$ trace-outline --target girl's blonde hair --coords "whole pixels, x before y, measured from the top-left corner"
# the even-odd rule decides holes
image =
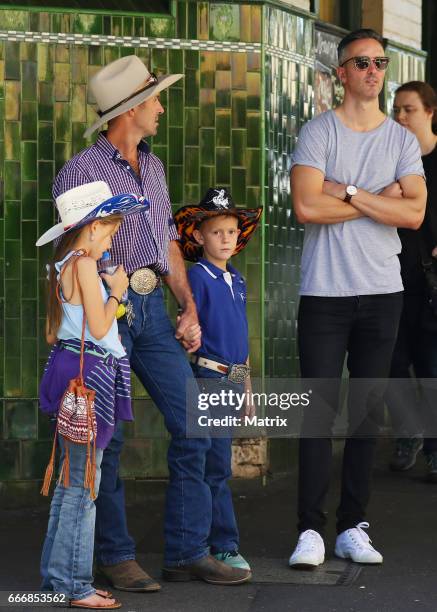
[[[68,252],[74,250],[74,246],[83,230],[85,226],[77,229],[73,229],[63,235],[55,248],[52,260],[49,264],[47,287],[47,309],[48,331],[52,335],[56,336],[61,323],[62,315],[62,307],[58,300],[56,291],[58,282],[57,277],[57,271],[55,267],[55,263],[62,260],[66,256]],[[123,219],[122,214],[113,214],[108,216],[97,219],[96,220],[103,225],[118,225]]]

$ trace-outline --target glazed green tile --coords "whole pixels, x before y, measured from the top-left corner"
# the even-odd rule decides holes
[[[20,201],[5,201],[5,238],[9,240],[20,240]],[[6,261],[6,267],[8,264]]]
[[[4,124],[4,156],[6,160],[20,160],[20,123],[18,122],[6,121]]]
[[[5,275],[6,279],[20,279],[21,244],[20,240],[7,239],[5,242]],[[15,229],[11,234],[19,233],[20,225],[18,221],[18,233]],[[12,229],[7,224],[5,227],[5,231]],[[19,203],[16,203],[16,208],[18,208],[18,219],[19,217]],[[6,206],[9,206],[13,203],[7,202]]]
[[[184,1],[177,1],[177,16],[176,20],[177,30],[177,37],[185,39],[187,36],[187,3]]]
[[[36,196],[37,192],[37,185],[36,181],[22,181],[22,219],[35,219],[37,212],[37,200]],[[25,145],[30,144],[30,143],[22,143]],[[35,145],[35,151],[36,149],[36,143],[32,143]]]
[[[198,184],[184,184],[184,203],[189,204],[197,204],[200,199],[200,193]]]
[[[234,4],[215,4],[210,6],[210,39],[218,41],[238,41],[240,37],[240,13],[239,6]]]
[[[168,478],[168,465],[167,458],[169,442],[167,439],[162,438],[160,439],[153,439],[151,446],[151,457],[153,469],[153,474],[157,476],[154,477]]]
[[[215,127],[215,92],[212,90],[200,90],[200,125],[203,127]]]
[[[217,70],[231,70],[231,53],[226,51],[222,51],[224,52],[217,52],[216,55],[216,66]]]
[[[183,74],[185,69],[184,62],[184,56],[182,50],[174,49],[170,49],[168,53],[169,63],[169,70],[171,74]]]
[[[193,109],[189,108],[190,109],[185,109],[185,145],[193,145],[195,146],[199,144],[199,110],[194,108]]]
[[[168,53],[166,49],[153,49],[152,52],[152,63],[151,61],[153,71],[163,71],[165,74],[167,71],[167,55]]]
[[[151,400],[141,399],[143,400],[134,400],[133,404],[133,408],[135,416],[134,425],[135,438],[139,439],[142,438],[162,438],[166,436],[166,431],[164,421],[162,415]]]
[[[246,205],[250,208],[258,207],[262,205],[261,196],[261,191],[260,187],[253,187],[251,186],[246,188]]]
[[[185,50],[185,67],[190,69],[197,70],[200,68],[200,52],[195,50]]]
[[[52,445],[50,441],[36,441],[26,441],[22,442],[22,464],[21,477],[24,479],[42,479],[46,468],[50,458],[51,449]]]
[[[155,145],[155,143],[154,142],[151,151],[163,162],[164,166],[164,168],[166,168],[168,161],[168,147],[166,146]]]
[[[217,147],[216,150],[216,181],[218,185],[229,185],[231,181],[230,170],[230,160],[231,154],[229,148]]]
[[[245,205],[246,195],[246,169],[232,168],[232,173],[231,192],[234,200],[236,204],[241,206]]]
[[[21,133],[22,140],[27,141],[37,141],[37,110],[38,106],[36,102],[24,101],[22,104]]]
[[[123,18],[123,36],[133,37],[134,33],[134,22],[133,17],[129,17],[125,16]]]
[[[38,275],[37,260],[21,260],[21,268],[22,284],[21,293],[22,297],[31,299],[38,295]],[[10,289],[13,295],[16,290],[15,286],[11,286]],[[45,229],[40,227],[39,232],[41,235]],[[7,293],[7,306],[9,306],[9,299]]]
[[[236,91],[232,95],[232,128],[246,128],[246,92]]]
[[[73,155],[77,153],[83,149],[87,146],[86,140],[83,135],[87,127],[86,123],[72,123],[72,153]]]
[[[23,221],[21,224],[22,252],[22,257],[28,259],[37,257],[37,248],[35,245],[35,243],[38,238],[38,230],[36,221]]]
[[[175,166],[169,165],[168,176],[169,193],[172,204],[176,204],[183,205],[183,166]]]
[[[216,186],[215,177],[215,167],[207,166],[201,166],[200,186],[200,190],[202,197],[206,193],[208,189]]]
[[[185,69],[185,76],[184,80],[185,84],[185,107],[199,107],[199,71],[192,69]]]
[[[6,200],[19,200],[21,196],[21,167],[20,162],[14,161],[4,161],[4,192]]]
[[[0,455],[2,459],[0,462],[0,480],[17,480],[20,476],[20,441],[0,441]]]
[[[29,12],[22,10],[14,10],[2,9],[0,12],[0,30],[6,30],[25,31],[29,30]]]
[[[56,175],[65,164],[72,157],[71,150],[71,142],[55,142],[55,173]]]
[[[43,81],[38,83],[38,116],[39,120],[44,121],[53,121],[53,85],[51,82],[47,83]]]
[[[251,6],[251,42],[262,42],[262,13],[263,7],[259,6]]]
[[[41,234],[52,226],[54,221],[55,213],[55,209],[52,201],[51,194],[51,182],[49,187],[50,193],[50,197],[46,201],[42,201],[42,200],[38,202],[38,218],[39,230]],[[43,253],[40,249],[39,254]]]
[[[69,33],[71,30],[70,15],[68,14],[55,13],[51,15],[51,30],[56,33]]]
[[[258,73],[251,72],[247,74],[247,109],[260,111],[261,87],[261,75]]]
[[[216,61],[215,63],[216,55],[214,52],[202,51],[200,55],[200,87],[214,89],[216,85],[215,81]]]
[[[169,163],[179,165],[183,163],[183,128],[175,127],[171,127],[169,130]]]
[[[20,401],[4,401],[5,409],[6,433],[8,439],[34,439],[37,435],[37,411],[36,402],[19,400]]]
[[[86,86],[81,84],[74,84],[72,88],[71,111],[71,118],[72,122],[79,122],[86,123]]]
[[[54,140],[53,127],[53,122],[40,122],[38,132],[38,160],[52,160],[54,157],[54,150],[53,144]]]
[[[37,300],[32,300],[28,299],[26,300],[22,300],[21,305],[21,314],[22,334],[23,338],[37,338],[37,313],[38,307]],[[36,349],[32,354],[32,358],[35,359]]]
[[[261,130],[261,122],[260,113],[247,113],[246,121],[247,129],[247,147],[260,148]]]
[[[231,110],[216,110],[216,146],[230,146],[231,142]]]
[[[170,38],[174,36],[174,23],[173,19],[166,18],[154,17],[149,20],[149,24],[148,28],[150,36],[154,37],[163,38]]]
[[[54,74],[54,53],[55,49],[54,45],[49,45],[45,43],[37,43],[37,57],[38,71],[37,75],[39,81],[53,82]]]
[[[20,47],[20,43],[7,41],[5,44],[5,79],[10,80],[20,81],[21,77]]]
[[[23,395],[29,397],[34,397],[38,395],[38,365],[35,358],[37,354],[37,339],[22,338],[22,346],[21,350],[22,358],[22,385]]]
[[[243,42],[251,42],[251,10],[250,5],[240,5],[240,40]]]
[[[248,52],[247,55],[247,67],[248,71],[260,71],[261,69],[261,60],[262,56],[260,53],[252,52]]]
[[[185,183],[199,183],[199,147],[185,147]]]
[[[70,98],[70,65],[66,63],[56,63],[54,68],[55,86],[54,85],[55,100],[61,102],[69,102]]]
[[[123,448],[123,461],[120,465],[120,475],[122,478],[133,477],[146,477],[151,474],[152,465],[151,464],[151,457],[150,440],[145,440],[127,439]]]
[[[38,26],[36,30],[36,31],[41,32],[50,32],[51,25],[50,20],[51,14],[47,12],[39,12],[38,15],[39,19],[38,22]]]
[[[244,166],[245,164],[246,135],[246,130],[238,129],[239,130],[232,129],[231,164],[233,166]]]
[[[9,358],[14,359],[18,359],[21,354],[20,338],[21,340],[21,324],[20,319],[12,318],[5,320],[5,353]]]
[[[103,28],[103,34],[106,35],[112,35],[112,25],[111,16],[109,15],[103,15],[103,24],[102,22]]]
[[[259,149],[247,149],[246,153],[247,183],[249,185],[255,185],[255,186],[260,184],[261,164],[261,157]]]
[[[30,100],[32,101],[37,99],[37,63],[30,61],[22,62],[22,100]]]
[[[71,141],[71,108],[70,104],[58,102],[55,105],[55,137],[56,141]]]
[[[40,411],[38,411],[37,416],[37,425],[38,429],[37,434],[38,440],[53,440],[54,433],[54,429],[53,425],[48,416]],[[38,380],[40,377],[38,374]]]
[[[193,40],[197,39],[197,25],[198,21],[197,8],[197,2],[188,2],[187,22],[187,38]]]
[[[103,24],[102,15],[84,14],[76,14],[74,18],[72,27],[73,33],[90,34],[102,34],[103,30]]]
[[[117,36],[121,36],[122,34],[122,18],[123,17],[114,15],[113,14],[112,19],[111,35]]]
[[[231,108],[231,71],[225,71],[221,70],[216,72],[216,102],[217,108]]]
[[[103,64],[103,48],[99,46],[92,46],[88,47],[88,63],[91,65],[102,66]]]
[[[51,200],[51,190],[54,177],[54,163],[50,161],[38,161],[38,198],[42,199]]]
[[[54,51],[54,62],[63,64],[61,63],[71,64],[70,47],[71,46],[65,45],[56,45]]]
[[[104,65],[108,64],[112,62],[119,58],[119,49],[116,47],[104,47],[103,50],[104,54],[103,63]]]
[[[209,2],[198,2],[198,29],[197,38],[200,40],[209,40]]]
[[[201,161],[202,165],[208,165],[213,166],[215,163],[215,129],[211,128],[201,128],[200,133],[200,141]]]
[[[169,126],[173,127],[176,126],[183,126],[183,92],[179,89],[171,88],[169,91]]]
[[[142,17],[135,17],[134,20],[134,36],[138,37],[142,37],[145,35],[144,24],[144,18]]]
[[[4,116],[5,120],[18,121],[20,120],[21,98],[21,83],[17,81],[12,81],[10,80],[5,82],[5,99]],[[24,102],[23,104],[23,114],[24,112]]]
[[[235,52],[231,54],[231,64],[232,86],[233,89],[246,89],[247,85],[247,63],[246,61],[247,57],[245,53]]]

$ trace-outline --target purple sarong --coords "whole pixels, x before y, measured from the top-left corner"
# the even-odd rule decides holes
[[[85,342],[86,349],[84,357],[84,382],[86,387],[95,390],[95,408],[97,424],[97,448],[106,448],[113,435],[115,425],[118,420],[133,421],[130,388],[130,365],[127,357],[116,358],[101,347],[90,342]],[[79,372],[80,340],[73,340],[59,341],[51,351],[40,385],[40,409],[45,413],[50,414],[57,413],[60,402],[71,379],[77,377]],[[89,350],[100,354],[89,354]],[[66,347],[72,349],[78,352],[73,352]]]

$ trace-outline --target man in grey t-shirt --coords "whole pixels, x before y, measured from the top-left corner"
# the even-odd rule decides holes
[[[302,377],[340,379],[346,354],[350,376],[356,378],[388,378],[402,303],[402,285],[398,255],[400,248],[396,227],[418,228],[423,220],[426,194],[420,150],[416,137],[379,111],[378,96],[383,86],[384,72],[388,64],[380,36],[372,30],[358,30],[345,37],[339,44],[339,75],[345,90],[344,103],[335,110],[324,113],[305,125],[300,134],[292,165],[291,182],[294,208],[298,220],[306,224],[301,269],[301,297],[298,319],[298,342]],[[382,563],[382,555],[372,547],[366,533],[365,512],[370,495],[370,480],[375,442],[376,427],[368,414],[357,431],[346,440],[344,448],[341,500],[337,512],[336,555],[362,563]],[[300,440],[299,461],[299,540],[289,562],[292,567],[315,567],[324,561],[323,533],[326,520],[323,504],[329,485],[332,450],[330,438],[310,438],[311,432]],[[332,409],[317,414],[318,431],[330,431],[338,399],[338,383],[327,385],[324,398]]]

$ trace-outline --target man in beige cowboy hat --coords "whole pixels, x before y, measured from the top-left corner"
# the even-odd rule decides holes
[[[149,72],[138,57],[130,55],[113,62],[99,71],[90,82],[90,88],[97,102],[99,119],[85,132],[87,136],[107,122],[108,130],[100,133],[95,144],[79,153],[63,167],[54,182],[54,197],[82,183],[98,180],[107,181],[113,194],[130,192],[146,198],[151,207],[132,221],[127,217],[113,241],[111,252],[113,261],[123,265],[130,279],[129,298],[126,315],[119,320],[119,331],[134,371],[162,413],[171,438],[168,453],[169,480],[164,524],[165,534],[164,578],[177,581],[199,578],[214,584],[236,584],[250,580],[250,572],[230,567],[210,555],[207,541],[212,512],[210,490],[205,480],[204,467],[210,439],[186,439],[186,387],[193,374],[182,348],[194,353],[200,346],[200,327],[196,338],[188,342],[183,336],[189,326],[198,326],[197,314],[177,241],[178,234],[173,221],[163,164],[150,150],[143,138],[156,135],[163,110],[158,93],[179,80],[183,75],[157,76]],[[103,457],[100,491],[97,501],[96,540],[96,558],[99,571],[116,589],[147,592],[161,588],[136,564],[134,543],[127,530],[123,485],[119,475],[119,457],[123,442],[122,431],[118,428]],[[175,332],[166,313],[161,285],[164,279],[182,309]]]

